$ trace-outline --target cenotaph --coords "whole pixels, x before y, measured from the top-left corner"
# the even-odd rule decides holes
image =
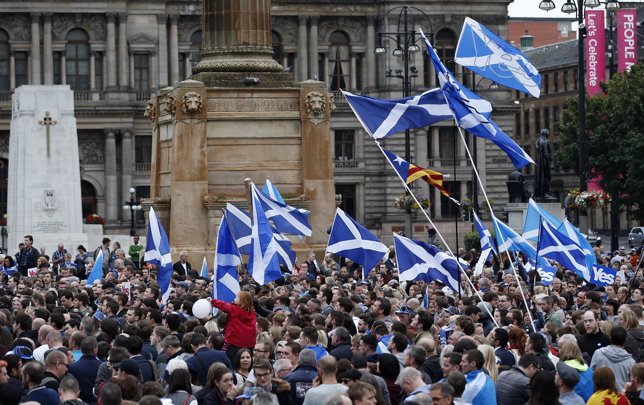
[[[151,198],[144,205],[153,206],[168,234],[174,255],[182,249],[190,252],[190,261],[199,263],[205,255],[211,267],[218,226],[226,203],[231,202],[241,207],[247,206],[244,179],[248,177],[261,186],[267,177],[278,187],[289,205],[310,210],[313,235],[294,245],[295,250],[324,249],[328,236],[326,231],[333,219],[335,204],[329,118],[335,106],[325,84],[317,81],[294,82],[292,75],[272,59],[270,16],[270,0],[204,0],[203,5],[203,42],[201,60],[194,68],[192,79],[162,90],[149,102],[146,114],[153,124],[153,149],[151,177]]]
[[[13,94],[9,149],[8,198],[7,212],[9,239],[8,250],[14,252],[26,234],[34,236],[34,247],[45,247],[48,254],[52,253],[60,242],[64,242],[68,251],[73,252],[79,243],[87,244],[87,235],[83,234],[78,143],[73,94],[68,85],[22,85]]]

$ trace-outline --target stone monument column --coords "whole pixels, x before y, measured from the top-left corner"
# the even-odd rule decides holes
[[[203,42],[200,62],[193,69],[193,73],[212,72],[281,72],[284,68],[272,59],[273,50],[271,44],[270,15],[270,0],[204,0],[203,27]]]

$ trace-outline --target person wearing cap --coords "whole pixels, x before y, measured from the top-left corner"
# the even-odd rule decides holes
[[[556,367],[555,384],[557,386],[559,393],[559,401],[561,405],[584,405],[585,401],[573,390],[581,378],[578,371],[561,361],[558,362]]]
[[[413,317],[414,312],[410,307],[406,306],[401,306],[397,311],[396,309],[395,314],[398,316],[399,320],[410,328],[410,320],[412,315]]]
[[[129,359],[124,359],[119,362],[114,364],[113,363],[114,377],[117,379],[123,378],[128,375],[134,376],[141,381],[141,370],[139,365],[135,360]]]

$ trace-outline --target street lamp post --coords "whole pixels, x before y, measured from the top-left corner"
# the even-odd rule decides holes
[[[587,140],[585,116],[585,112],[586,102],[585,97],[586,93],[585,80],[585,56],[584,39],[586,34],[586,30],[584,22],[584,9],[600,7],[600,0],[576,0],[576,4],[573,0],[566,0],[566,3],[562,5],[561,10],[563,13],[572,14],[577,13],[578,31],[578,78],[579,146],[579,192],[587,191],[587,182],[588,178],[587,167]],[[579,213],[579,228],[582,233],[588,233],[588,223],[586,213],[580,210]],[[555,3],[551,0],[542,0],[539,6],[541,10],[549,11],[555,8]],[[621,6],[617,0],[609,0],[605,3],[607,11],[612,11],[617,9]]]
[[[395,75],[391,69],[387,71],[386,77],[393,77],[402,79],[402,89],[403,97],[409,97],[411,94],[411,87],[410,78],[417,77],[417,70],[415,66],[410,67],[409,63],[410,55],[414,53],[420,52],[420,48],[416,43],[420,36],[415,29],[409,29],[409,16],[410,10],[419,12],[430,25],[430,30],[429,37],[431,41],[433,34],[433,30],[431,22],[426,14],[421,10],[415,7],[406,5],[392,8],[383,17],[384,22],[390,13],[396,10],[400,10],[397,32],[382,32],[378,33],[378,46],[374,49],[374,53],[378,55],[386,53],[386,49],[382,44],[382,38],[389,38],[395,40],[396,44],[396,49],[392,52],[393,56],[402,57],[404,65],[402,70],[396,70]],[[411,207],[407,207],[405,215],[405,233],[407,237],[412,238],[413,234]],[[411,150],[410,129],[405,129],[405,160],[411,161]]]
[[[129,189],[130,195],[130,200],[124,202],[123,209],[126,210],[130,210],[131,221],[130,232],[130,236],[134,236],[136,234],[135,215],[135,211],[138,211],[142,209],[141,205],[137,201],[135,198],[135,191],[134,187]]]

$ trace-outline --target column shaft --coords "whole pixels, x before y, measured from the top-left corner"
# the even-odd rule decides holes
[[[169,51],[170,63],[170,79],[171,85],[179,81],[179,75],[178,44],[178,16],[171,16],[170,21],[171,22],[170,27]]]
[[[181,78],[181,80],[185,80],[190,78],[192,74],[191,70],[192,68],[190,57],[190,53],[189,52],[185,54],[184,61],[184,65],[185,77]]]
[[[107,14],[107,47],[106,51],[107,63],[106,69],[107,73],[107,88],[113,88],[117,86],[117,73],[116,50],[115,16],[112,14]]]
[[[159,86],[160,88],[167,87],[169,83],[168,78],[168,35],[166,22],[168,17],[164,15],[162,16],[158,16],[158,60]]]
[[[61,53],[61,60],[60,58],[61,66],[61,84],[67,84],[66,79],[66,57],[64,53]]]
[[[115,135],[113,131],[111,131],[106,133],[105,148],[105,175],[106,185],[105,189],[106,211],[106,218],[108,222],[116,222],[118,219],[118,198],[117,183],[116,160],[116,146]]]
[[[308,62],[307,29],[307,17],[300,16],[298,19],[298,50],[297,54],[298,64],[297,75],[298,81],[302,81],[307,80],[308,76]]]
[[[128,63],[130,67],[130,72],[129,70],[130,75],[129,79],[130,87],[134,89],[135,87],[135,83],[134,64],[134,54],[130,52],[129,56]]]
[[[310,45],[309,64],[309,77],[312,79],[319,79],[318,56],[319,51],[318,48],[318,17],[311,17],[310,20],[309,47]]]
[[[90,90],[92,91],[96,91],[96,52],[92,51],[90,54]]]
[[[366,65],[366,71],[365,82],[362,87],[368,91],[376,86],[376,60],[374,51],[376,46],[375,31],[375,17],[367,17],[367,44],[365,52],[366,60],[365,67]]]
[[[10,86],[10,91],[14,90],[16,86],[15,73],[15,53],[12,52],[10,56],[9,74]]]
[[[124,131],[123,135],[121,148],[122,150],[122,157],[121,162],[122,166],[121,173],[122,186],[121,188],[122,192],[122,196],[129,196],[129,190],[132,186],[133,158],[132,134],[128,131]]]
[[[127,34],[126,27],[127,29],[127,17],[124,13],[119,16],[119,49],[118,47],[119,54],[118,61],[119,69],[119,86],[121,89],[125,89],[129,87],[129,62],[128,57]]]
[[[41,84],[41,68],[40,45],[40,38],[39,13],[32,13],[31,18],[31,50],[30,54],[31,58],[31,84],[36,85]]]
[[[53,64],[52,41],[52,14],[44,14],[43,35],[43,44],[44,66],[44,85],[52,85],[54,80],[53,79],[53,71],[54,69]]]
[[[350,62],[350,81],[351,91],[355,91],[355,90],[357,86],[357,79],[356,75],[357,71],[356,66],[356,53],[352,52]]]

